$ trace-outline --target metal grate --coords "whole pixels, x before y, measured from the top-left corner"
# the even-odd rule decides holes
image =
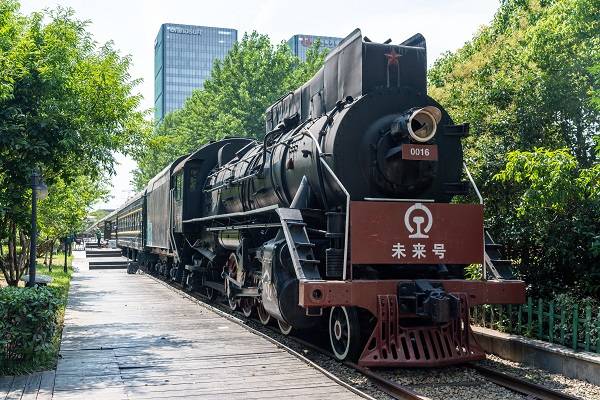
[[[414,367],[437,366],[483,359],[485,355],[475,340],[470,329],[468,301],[466,295],[453,293],[461,299],[459,318],[448,323],[439,325],[409,327],[400,325],[397,299],[396,295],[378,295],[378,321],[370,338],[359,360],[359,366],[410,366]]]

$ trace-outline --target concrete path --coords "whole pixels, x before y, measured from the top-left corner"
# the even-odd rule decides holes
[[[341,399],[358,398],[354,394],[295,357],[262,338],[223,318],[144,275],[129,275],[123,270],[86,270],[82,264],[79,273],[75,273],[72,281],[54,389],[54,399],[139,399],[162,398],[241,399],[323,399],[328,398]]]

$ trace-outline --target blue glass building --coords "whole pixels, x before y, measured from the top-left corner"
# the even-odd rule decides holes
[[[155,123],[159,123],[169,112],[181,108],[194,89],[202,88],[204,82],[210,75],[214,59],[223,59],[237,39],[237,30],[225,28],[174,24],[168,23],[161,26],[155,41],[155,89],[154,93]]]
[[[292,50],[293,54],[300,58],[302,61],[306,61],[306,52],[313,44],[317,39],[320,41],[321,48],[333,49],[341,42],[342,38],[325,36],[316,36],[312,35],[296,34],[289,39],[287,43]]]

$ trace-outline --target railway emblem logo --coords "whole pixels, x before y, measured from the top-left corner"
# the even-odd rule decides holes
[[[431,230],[433,220],[431,212],[426,206],[421,203],[416,203],[408,208],[404,217],[405,228],[410,232],[409,238],[414,239],[425,239],[430,237],[426,234]]]

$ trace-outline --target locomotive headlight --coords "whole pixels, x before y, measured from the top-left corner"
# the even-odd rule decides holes
[[[441,111],[436,107],[430,106],[429,106],[415,110],[409,117],[407,125],[409,135],[416,141],[423,143],[432,139],[435,135],[437,129],[437,125],[441,119]]]

